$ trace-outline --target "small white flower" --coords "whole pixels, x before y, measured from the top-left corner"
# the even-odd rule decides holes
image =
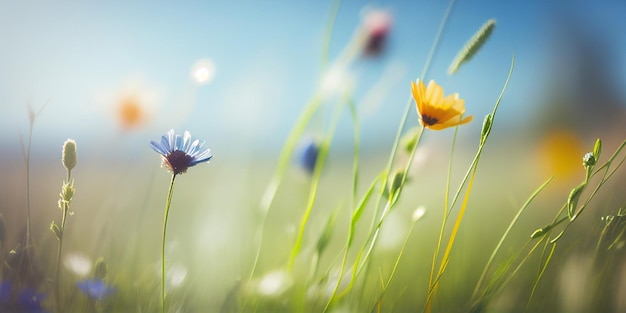
[[[83,254],[79,253],[70,253],[65,256],[63,263],[66,269],[80,277],[85,277],[90,274],[92,268],[92,264],[93,264],[92,260]]]
[[[259,281],[258,286],[258,292],[263,295],[270,296],[274,296],[282,294],[284,292],[291,286],[292,282],[291,278],[287,272],[283,270],[277,270],[267,274]]]
[[[420,206],[413,212],[412,219],[415,223],[416,222],[422,218],[425,214],[426,210],[424,206]]]
[[[168,287],[172,288],[176,288],[178,287],[183,283],[186,278],[187,274],[187,269],[183,266],[179,264],[175,264],[175,265],[170,266],[166,273],[167,288]]]

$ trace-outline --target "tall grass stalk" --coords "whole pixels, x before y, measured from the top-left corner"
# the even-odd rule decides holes
[[[365,194],[363,199],[358,206],[356,202],[358,182],[360,147],[360,132],[356,106],[352,98],[348,98],[348,102],[353,125],[354,133],[353,156],[352,187],[352,191],[350,201],[350,207],[354,207],[356,208],[354,212],[352,212],[348,230],[347,242],[344,251],[341,261],[338,281],[333,288],[331,295],[323,310],[324,313],[329,309],[330,305],[338,290],[344,273],[348,253],[352,244],[356,224],[360,218],[364,208],[367,203],[372,192],[378,181],[376,178]]]
[[[411,235],[415,227],[416,222],[420,219],[423,214],[418,212],[421,208],[419,208],[413,213],[412,222],[410,227],[405,237],[402,245],[393,267],[389,276],[382,286],[382,290],[377,302],[380,305],[394,277],[396,273],[401,259],[403,255],[409,241]]]
[[[531,302],[534,296],[540,281],[544,274],[553,256],[557,246],[557,242],[551,242],[546,240],[542,253],[541,259],[543,259],[547,252],[547,256],[546,256],[544,261],[539,265],[537,277],[534,283],[528,300],[525,308],[525,312],[529,307]],[[550,247],[548,253],[548,247]]]
[[[352,189],[350,201],[351,207],[356,207],[356,201],[358,185],[359,173],[360,136],[360,132],[356,106],[352,98],[349,98],[348,101],[350,111],[353,124],[354,133],[353,156],[352,184]]]
[[[29,125],[28,137],[26,146],[25,148],[24,143],[20,135],[20,141],[22,154],[25,162],[26,178],[26,232],[25,245],[24,249],[26,253],[28,268],[30,275],[34,275],[34,270],[33,265],[34,257],[31,250],[32,248],[31,223],[31,181],[30,164],[33,132],[35,123],[37,117],[43,110],[51,100],[47,100],[38,111],[34,110],[31,103],[29,103],[27,109],[28,109]]]
[[[55,277],[55,295],[58,312],[62,311],[63,306],[62,305],[61,291],[60,270],[61,260],[63,245],[63,241],[66,222],[69,209],[69,202],[65,202],[67,203],[61,204],[62,216],[61,223],[60,227],[54,227],[57,225],[53,223],[53,231],[57,236],[59,242],[57,248],[56,262]],[[73,188],[73,183],[69,182],[70,175],[68,170],[68,183],[64,184],[63,189],[68,188]],[[64,201],[62,198],[60,201]]]
[[[389,175],[394,162],[395,158],[402,134],[404,130],[413,102],[412,96],[409,96],[402,115],[400,121],[392,147],[390,151],[390,155],[385,168],[382,173],[384,183],[388,180]],[[441,39],[456,0],[451,0],[443,17],[436,34],[423,68],[420,74],[419,78],[423,80],[428,73],[433,58],[439,46],[439,42]],[[381,206],[385,191],[386,185],[383,184],[380,189],[376,204],[376,210],[370,226],[370,233],[372,232],[376,224],[376,217],[379,216]]]
[[[488,296],[495,294],[510,282],[540,246],[543,246],[540,264],[538,265],[537,274],[528,300],[524,309],[528,310],[542,278],[555,254],[557,242],[561,239],[571,224],[579,217],[581,212],[590,202],[594,197],[599,189],[614,175],[617,170],[626,161],[626,155],[619,159],[618,158],[626,144],[625,140],[616,150],[612,156],[601,166],[594,170],[587,169],[588,173],[585,178],[585,182],[589,183],[591,179],[602,172],[603,174],[595,188],[576,212],[571,218],[565,213],[568,208],[568,202],[564,203],[557,212],[551,224],[536,230],[525,244],[511,261],[505,262],[504,266],[493,276],[478,296],[479,290],[486,275],[486,271],[497,251],[501,246],[502,242],[508,233],[520,214],[539,192],[543,190],[549,181],[537,188],[518,213],[496,247],[485,268],[476,286],[472,296],[471,307],[480,307],[486,301]],[[509,269],[531,242],[539,238],[511,271]],[[568,223],[553,237],[551,236],[557,226],[567,221]],[[612,164],[616,166],[611,168]],[[599,159],[599,152],[597,155]]]
[[[60,269],[64,235],[66,223],[72,199],[74,195],[75,191],[71,174],[72,169],[76,166],[77,162],[76,144],[74,140],[68,139],[63,145],[61,161],[67,172],[66,181],[64,180],[58,202],[58,206],[62,213],[61,225],[59,227],[53,220],[51,224],[50,229],[55,235],[59,242],[57,249],[55,277],[54,283],[55,285],[55,294],[57,310],[60,312],[63,310],[63,306],[61,294]]]
[[[439,43],[442,37],[450,15],[455,5],[455,0],[451,0],[445,12],[426,60],[419,78],[423,80],[426,76],[430,68],[430,66],[435,54],[439,47]],[[410,110],[413,105],[413,99],[410,95],[405,107],[394,141],[387,164],[383,173],[383,181],[387,182],[393,165],[400,141],[401,136],[408,118]],[[384,218],[385,212],[390,210],[392,203],[388,201],[383,209],[383,213],[380,214],[381,218],[377,224],[376,219],[379,214],[380,205],[384,196],[386,185],[381,185],[379,196],[376,205],[377,209],[371,224],[369,233],[372,234],[376,233],[376,228],[380,227],[380,224]],[[419,142],[419,138],[414,147],[412,154],[416,151]],[[399,188],[403,186],[405,177],[403,177],[403,181]],[[410,166],[411,160],[407,164],[407,168]],[[423,130],[419,133],[420,139]],[[373,235],[370,237],[378,237]],[[373,248],[373,242],[371,246]]]
[[[431,305],[432,297],[436,292],[439,285],[439,280],[444,273],[448,263],[450,254],[456,238],[457,233],[467,206],[473,183],[481,154],[487,141],[493,125],[499,105],[512,75],[515,63],[515,58],[513,54],[509,71],[504,85],[491,113],[486,116],[483,125],[478,149],[474,158],[452,200],[449,208],[446,208],[448,216],[455,205],[462,190],[469,177],[469,181],[462,204],[460,208],[445,250],[444,255],[439,264],[439,269],[434,276],[434,270],[435,266],[432,267],[429,284],[429,289],[427,299],[424,307],[424,311],[431,312]],[[433,256],[433,263],[436,263],[437,255]],[[440,247],[439,243],[435,251],[439,251]],[[444,223],[441,228],[446,228]],[[448,194],[445,199],[448,199]]]
[[[513,227],[517,222],[521,215],[535,198],[546,188],[553,178],[551,177],[535,190],[518,211],[512,220],[492,252],[481,274],[473,292],[472,297],[472,302],[474,303],[478,301],[477,297],[480,289],[490,267],[503,244],[504,240],[508,237],[508,235]],[[485,287],[485,292],[480,296],[483,297],[488,290]]]
[[[449,199],[450,185],[452,172],[453,158],[456,145],[456,141],[459,127],[455,127],[452,143],[447,175],[445,191],[444,208],[443,216],[439,234],[437,243],[433,258],[429,280],[429,287],[432,283],[433,279],[433,275],[435,271],[436,261],[438,256],[440,252],[440,248],[442,243],[444,234],[445,226],[447,223],[448,218],[451,212],[448,208],[449,208]]]
[[[257,247],[251,271],[248,280],[252,280],[256,271],[262,249],[264,236],[268,213],[286,170],[297,143],[314,114],[318,109],[322,101],[321,91],[318,89],[304,108],[301,114],[289,133],[289,135],[281,151],[275,172],[262,197],[260,204],[261,219],[255,238],[257,238]],[[336,0],[332,8],[330,17],[324,38],[320,68],[320,82],[326,73],[328,65],[328,56],[331,38],[341,1]]]
[[[439,285],[439,281],[445,270],[449,261],[450,253],[456,238],[457,232],[459,228],[466,209],[473,184],[477,168],[476,166],[473,166],[471,176],[469,182],[461,207],[450,236],[442,259],[435,279],[430,282],[428,295],[426,301],[425,310],[430,313],[431,307],[431,303],[432,297],[437,291]],[[441,227],[444,228],[445,224]],[[432,272],[431,274],[431,280],[432,278]],[[464,184],[464,180],[462,184]]]
[[[344,274],[347,261],[348,253],[352,245],[355,233],[356,225],[360,219],[365,208],[377,184],[382,181],[382,175],[379,175],[370,185],[358,205],[352,213],[351,215],[346,244],[340,266],[340,270],[338,279],[326,304],[323,312],[326,312],[330,307],[336,296]],[[346,291],[350,289],[355,279],[351,279],[350,286],[346,290]],[[355,266],[358,266],[358,257]]]
[[[381,182],[375,206],[375,209],[369,231],[369,236],[360,250],[352,266],[353,270],[348,286],[342,293],[342,295],[347,293],[353,287],[359,272],[363,270],[363,264],[365,264],[374,246],[377,239],[380,227],[386,216],[395,202],[398,198],[400,191],[396,195],[395,200],[388,199],[386,204],[381,213],[380,210],[383,197],[384,198],[390,174],[404,129],[414,100],[409,96],[402,115],[400,121],[387,163],[383,171],[374,179],[359,205],[354,209],[350,223],[346,246],[343,257],[339,276],[332,293],[324,309],[324,313],[329,309],[336,296],[344,274],[347,256],[353,242],[353,237],[356,224],[360,218],[366,205],[368,203],[373,190],[378,183]],[[439,42],[442,36],[450,14],[455,4],[455,0],[451,1],[443,17],[428,55],[420,76],[422,78],[426,76],[433,58],[439,46]],[[408,162],[405,168],[399,190],[403,188],[407,173],[419,142],[416,142]],[[369,247],[365,253],[368,242]],[[422,130],[419,135],[421,139]],[[376,218],[380,215],[380,219]]]
[[[400,182],[396,190],[392,185],[386,204],[376,225],[366,241],[369,245],[361,263],[361,267],[356,267],[356,271],[355,275],[358,275],[363,269],[365,264],[369,258],[377,241],[383,223],[386,218],[398,200],[405,184],[407,176],[412,164],[424,130],[423,126],[420,130],[408,160],[401,174]],[[362,255],[361,251],[358,255]]]
[[[400,183],[395,190],[389,192],[388,199],[381,215],[378,221],[370,232],[366,241],[359,251],[355,261],[353,265],[353,269],[350,281],[347,288],[343,291],[342,295],[348,292],[353,286],[358,276],[363,270],[368,263],[369,258],[377,241],[383,223],[394,205],[399,198],[415,155],[420,140],[423,133],[423,128],[419,133],[404,169],[401,173]],[[360,206],[354,212],[349,234],[348,244],[346,248],[339,277],[332,294],[326,306],[325,311],[329,308],[336,295],[338,288],[341,283],[345,269],[345,260],[353,238],[353,234],[357,221],[360,216],[365,205],[369,199],[371,192],[380,178],[382,180],[385,175],[381,174],[372,184]],[[388,184],[383,183],[383,188],[387,188]]]
[[[626,140],[620,144],[613,154],[603,165],[596,169],[594,164],[586,168],[586,173],[584,182],[573,189],[566,203],[562,205],[551,224],[535,231],[531,236],[532,239],[539,238],[538,245],[545,240],[545,243],[541,259],[543,260],[539,268],[526,308],[528,308],[544,273],[552,259],[557,243],[563,236],[569,228],[585,209],[600,189],[616,172],[623,164],[626,160],[626,153],[619,160],[618,157],[626,145]],[[574,190],[580,189],[584,189],[593,177],[600,173],[602,173],[600,180],[594,189],[588,196],[583,204],[578,209],[576,206],[572,207],[571,203],[572,195],[574,195]],[[551,239],[551,234],[558,225],[567,221],[567,223],[557,235]],[[599,149],[594,148],[595,157],[597,162],[600,156]],[[552,245],[548,254],[545,258],[548,245]],[[602,143],[599,140],[595,143],[597,148]],[[580,198],[581,190],[576,196]],[[617,161],[615,165],[611,170],[611,166]],[[568,212],[563,217],[566,208]]]
[[[291,271],[294,265],[295,260],[301,249],[304,232],[317,197],[317,192],[321,175],[325,160],[327,155],[339,121],[340,114],[343,108],[345,101],[341,101],[336,107],[333,116],[328,133],[321,146],[316,161],[312,179],[311,182],[311,187],[307,204],[304,214],[301,221],[298,233],[290,255],[287,267]]]

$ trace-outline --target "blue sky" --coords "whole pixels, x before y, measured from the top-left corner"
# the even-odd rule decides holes
[[[302,108],[315,92],[319,76],[321,48],[332,3],[327,1],[205,1],[170,2],[160,1],[61,1],[0,1],[0,127],[2,143],[13,147],[28,130],[27,102],[37,108],[48,102],[38,119],[35,129],[39,145],[59,145],[68,137],[87,142],[115,142],[120,129],[110,113],[111,98],[129,85],[146,92],[153,108],[150,120],[143,129],[125,135],[128,146],[157,138],[170,128],[187,129],[218,147],[239,146],[256,151],[280,147]],[[477,115],[472,127],[478,129],[483,116],[490,111],[506,78],[512,52],[516,55],[516,68],[500,112],[506,128],[516,129],[528,123],[540,112],[550,85],[568,73],[566,67],[558,69],[563,20],[567,20],[609,43],[612,68],[612,76],[624,99],[626,64],[626,4],[621,1],[457,1],[439,49],[426,79],[435,79],[449,92],[458,92],[466,101],[468,113]],[[364,103],[369,90],[384,76],[387,83],[380,100],[363,112],[364,145],[374,145],[393,136],[402,110],[410,94],[410,80],[418,78],[448,1],[343,1],[331,40],[330,59],[338,55],[361,21],[360,12],[367,6],[391,10],[394,19],[388,50],[380,59],[356,60],[348,70],[355,79],[354,100]],[[454,55],[481,25],[490,18],[497,19],[497,26],[490,40],[476,57],[453,76],[447,76],[446,70]],[[212,59],[216,69],[214,80],[209,84],[199,86],[190,80],[190,67],[200,59]],[[348,114],[338,140],[351,140]]]

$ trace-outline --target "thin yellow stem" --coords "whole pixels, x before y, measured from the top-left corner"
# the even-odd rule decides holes
[[[443,274],[446,268],[448,263],[451,250],[455,241],[458,230],[467,207],[467,205],[472,188],[476,172],[477,167],[474,167],[468,185],[463,201],[449,239],[444,255],[441,261],[439,270],[434,283],[432,286],[427,299],[426,306],[428,312],[430,311],[431,305],[432,296],[436,291],[439,285],[439,280]]]
[[[450,185],[452,169],[454,152],[458,133],[458,126],[457,126],[454,133],[452,145],[449,162],[447,179],[446,180],[446,184],[444,204],[444,209],[442,222],[436,247],[431,266],[431,269],[429,281],[429,286],[433,286],[432,285],[436,264],[437,258],[439,254],[442,242],[445,229],[450,212],[449,207],[449,203]]]

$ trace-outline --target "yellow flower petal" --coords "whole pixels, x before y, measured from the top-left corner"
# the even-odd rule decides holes
[[[470,116],[464,118],[461,116],[465,113],[464,100],[459,98],[459,94],[455,93],[444,97],[444,92],[442,87],[431,80],[425,88],[422,80],[418,80],[417,83],[411,81],[412,93],[420,117],[420,121],[424,127],[434,130],[439,130],[463,124],[469,123],[474,117]]]
[[[441,130],[447,128],[456,126],[469,123],[473,120],[473,116],[469,116],[464,118],[461,120],[460,116],[459,116],[455,118],[447,121],[447,122],[439,124],[434,125],[430,127],[429,128],[433,130]]]

